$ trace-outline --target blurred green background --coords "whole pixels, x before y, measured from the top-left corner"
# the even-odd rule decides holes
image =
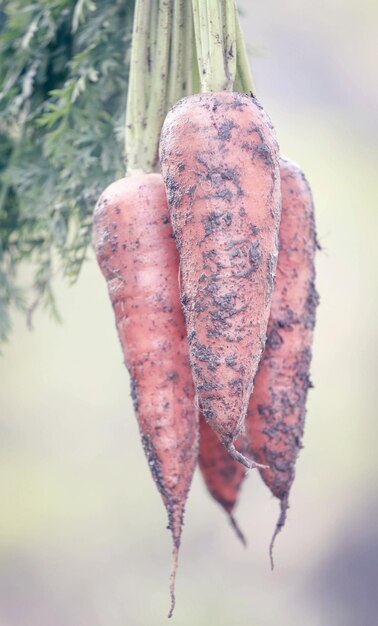
[[[334,0],[330,3],[262,0],[239,2],[249,45],[257,94],[275,123],[282,152],[302,165],[314,190],[319,240],[323,249],[317,257],[318,288],[321,298],[316,329],[312,377],[316,389],[310,392],[304,447],[299,459],[287,525],[276,543],[276,570],[269,569],[268,546],[279,508],[255,472],[250,472],[236,515],[250,542],[246,550],[238,543],[221,509],[209,498],[199,475],[195,477],[187,509],[177,582],[177,604],[173,622],[179,626],[297,626],[372,626],[377,623],[378,536],[377,453],[378,428],[377,339],[378,300],[377,285],[378,185],[378,82],[376,77],[378,4],[372,0]],[[0,626],[145,626],[165,624],[169,603],[170,540],[163,506],[154,485],[142,451],[130,401],[128,381],[102,276],[92,257],[75,287],[58,286],[58,303],[64,322],[59,326],[42,314],[36,315],[34,332],[29,332],[20,317],[0,362]]]

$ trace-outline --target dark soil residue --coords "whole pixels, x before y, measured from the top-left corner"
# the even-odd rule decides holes
[[[233,128],[234,128],[238,126],[231,120],[225,120],[220,126],[218,129],[218,137],[223,141],[227,141],[231,139],[231,132]]]
[[[199,361],[206,363],[209,370],[215,370],[219,366],[221,361],[219,357],[207,346],[198,342],[196,342],[191,344],[191,352],[193,357]]]
[[[259,267],[262,255],[262,253],[260,247],[260,243],[258,239],[257,241],[253,242],[251,245],[249,252],[249,260],[251,267],[252,271],[256,271]]]
[[[319,296],[315,287],[314,279],[309,283],[308,292],[305,307],[304,320],[305,328],[309,329],[313,329],[315,327],[316,317],[316,310],[319,303]]]
[[[149,436],[145,433],[141,433],[141,437],[142,443],[153,478],[157,486],[159,491],[166,502],[166,506],[169,512],[171,508],[173,511],[173,501],[171,504],[169,494],[166,488],[164,476],[162,470],[161,463],[157,455]]]
[[[284,340],[275,328],[273,328],[268,335],[266,341],[266,347],[267,347],[274,350],[280,348],[280,347],[283,343]]]
[[[135,413],[138,413],[139,406],[138,391],[136,377],[134,376],[130,373],[130,393]]]

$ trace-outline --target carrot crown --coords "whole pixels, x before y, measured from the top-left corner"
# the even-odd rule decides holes
[[[251,93],[253,89],[246,49],[234,0],[136,0],[134,16],[127,104],[125,138],[125,156],[128,174],[142,171],[146,173],[156,171],[158,164],[158,147],[161,128],[166,114],[170,107],[182,97],[190,93],[239,89]]]

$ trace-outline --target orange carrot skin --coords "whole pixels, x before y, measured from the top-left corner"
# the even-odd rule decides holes
[[[282,199],[282,216],[279,236],[280,248],[265,349],[255,380],[254,389],[248,408],[246,423],[247,435],[253,457],[270,467],[259,470],[263,479],[274,495],[281,500],[281,515],[277,528],[277,532],[284,524],[290,488],[294,479],[296,458],[301,447],[308,390],[311,386],[309,375],[313,334],[318,297],[315,287],[315,254],[317,246],[312,195],[304,174],[296,164],[282,157],[280,161]]]
[[[232,525],[241,541],[245,544],[245,539],[241,531],[238,526],[233,514],[237,502],[241,487],[246,475],[245,467],[229,455],[227,450],[222,444],[216,434],[206,421],[204,417],[200,413],[199,426],[200,437],[199,452],[199,465],[201,473],[207,488],[211,495],[222,507],[228,514]],[[237,438],[236,448],[242,450],[244,449],[242,438]]]
[[[260,469],[261,475],[276,497],[282,500],[282,513],[277,530],[284,524],[288,497],[294,474],[294,467],[303,431],[303,424],[307,391],[313,329],[318,298],[314,285],[315,277],[314,258],[317,245],[311,191],[301,170],[288,159],[280,158],[282,200],[282,214],[279,234],[280,250],[268,329],[268,339],[254,384],[254,390],[249,403],[246,424],[250,450],[251,454],[263,463],[269,465],[269,469]],[[230,514],[235,507],[245,475],[239,463],[229,456],[204,419],[200,415],[200,450],[199,463],[202,475],[211,494]],[[287,410],[291,401],[293,410]],[[241,439],[238,448],[242,447]]]
[[[177,558],[185,505],[198,455],[198,421],[194,405],[194,390],[190,367],[185,327],[178,287],[178,255],[172,233],[163,181],[159,174],[143,174],[117,180],[103,192],[96,206],[94,216],[94,244],[99,264],[106,280],[126,365],[131,376],[131,390],[144,448],[151,472],[166,507]]]
[[[231,457],[224,446],[220,442],[216,434],[206,421],[204,417],[200,414],[200,434],[199,457],[199,466],[207,487],[211,494],[228,513],[232,513],[237,502],[239,489],[246,475],[245,468]],[[242,448],[242,443],[238,447]]]
[[[180,254],[182,299],[186,321],[193,376],[202,413],[230,452],[235,450],[233,442],[242,429],[254,378],[264,345],[278,250],[278,232],[280,217],[280,192],[277,142],[269,119],[255,99],[241,93],[221,92],[196,95],[183,99],[170,110],[162,129],[160,149],[162,171],[166,186],[173,229]],[[238,459],[248,465],[247,459]]]

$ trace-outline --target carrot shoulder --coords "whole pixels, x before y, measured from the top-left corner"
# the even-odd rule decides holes
[[[311,385],[309,375],[314,324],[318,297],[315,287],[315,252],[317,246],[314,219],[314,212],[311,191],[302,171],[288,159],[280,159],[282,199],[282,216],[279,236],[280,248],[265,350],[255,380],[254,389],[248,408],[246,425],[251,454],[261,463],[269,467],[260,468],[261,476],[272,492],[281,502],[281,513],[271,545],[271,554],[275,537],[285,522],[290,489],[294,479],[296,458],[301,447],[308,389]]]
[[[269,119],[255,99],[240,93],[220,92],[197,95],[182,99],[168,114],[162,130],[160,145],[160,159],[167,192],[173,230],[180,255],[182,300],[186,321],[191,363],[196,390],[203,415],[233,457],[249,467],[256,465],[235,449],[234,441],[242,429],[254,378],[265,341],[278,249],[278,234],[281,206],[277,142]]]
[[[174,597],[174,581],[185,505],[198,455],[198,422],[194,405],[194,390],[190,367],[184,319],[181,308],[178,286],[178,256],[172,234],[163,180],[159,174],[141,174],[121,179],[113,183],[104,191],[97,204],[94,215],[94,244],[99,264],[106,280],[115,316],[118,333],[131,380],[131,391],[144,449],[152,475],[166,507],[173,541],[173,563],[171,587],[173,611]]]

